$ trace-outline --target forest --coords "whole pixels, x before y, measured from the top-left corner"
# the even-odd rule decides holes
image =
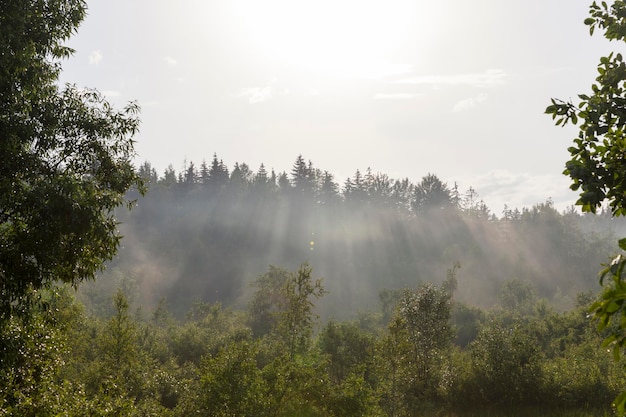
[[[380,290],[413,287],[424,282],[440,283],[445,277],[445,271],[458,262],[461,266],[457,299],[471,305],[488,308],[494,305],[499,287],[510,279],[528,283],[560,310],[573,307],[578,293],[597,289],[596,277],[601,264],[617,251],[616,238],[626,229],[624,221],[612,218],[607,211],[598,215],[581,215],[573,207],[560,214],[548,199],[530,208],[505,208],[502,214],[491,213],[474,188],[463,190],[443,182],[434,174],[427,174],[420,180],[394,179],[385,174],[366,169],[339,183],[330,172],[320,170],[299,154],[288,172],[268,170],[262,165],[255,172],[244,162],[229,168],[215,154],[210,162],[189,163],[178,174],[170,166],[159,176],[147,161],[137,171],[145,180],[148,190],[131,211],[120,210],[118,217],[124,241],[118,255],[97,285],[113,285],[115,274],[132,277],[141,288],[142,304],[152,308],[164,296],[176,316],[181,318],[195,301],[220,302],[227,306],[241,307],[247,305],[253,280],[271,265],[292,269],[307,261],[322,278],[329,293],[320,303],[323,318],[351,319],[359,312],[378,307]]]
[[[366,170],[338,185],[332,176],[298,155],[289,174],[250,170],[244,162],[228,169],[215,155],[210,165],[204,162],[176,174],[170,167],[159,177],[148,162],[137,169],[148,185],[145,197],[129,190],[134,209],[117,209],[124,238],[120,254],[95,281],[83,283],[77,292],[66,286],[45,289],[25,320],[15,316],[4,334],[26,354],[13,368],[16,374],[3,374],[3,401],[14,415],[92,415],[331,416],[502,415],[512,409],[527,415],[596,415],[610,412],[610,404],[626,383],[623,365],[601,346],[606,333],[598,332],[587,314],[598,285],[595,276],[607,253],[615,252],[615,234],[624,225],[606,214],[582,215],[572,209],[560,214],[548,200],[531,208],[508,209],[497,218],[473,190],[461,191],[428,174],[415,184]],[[49,342],[43,346],[34,343],[43,336]]]
[[[239,162],[229,167],[215,153],[211,161],[185,161],[179,173],[171,165],[161,174],[148,162],[135,166],[134,136],[140,127],[139,105],[132,101],[118,111],[99,91],[60,83],[61,62],[75,52],[63,43],[74,34],[88,11],[83,0],[0,1],[0,390],[0,417],[104,416],[329,417],[359,416],[428,417],[543,416],[580,417],[626,415],[626,287],[625,272],[626,228],[626,173],[624,169],[626,69],[621,54],[602,57],[592,95],[579,95],[580,105],[555,99],[545,110],[558,124],[581,125],[564,170],[581,196],[576,205],[560,213],[549,199],[530,207],[508,207],[493,214],[473,187],[464,191],[429,172],[417,181],[365,169],[342,181],[299,154],[287,172]],[[626,2],[591,4],[587,27],[604,30],[608,39],[626,40]]]

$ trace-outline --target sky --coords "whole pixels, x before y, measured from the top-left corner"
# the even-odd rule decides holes
[[[63,64],[61,81],[100,90],[118,109],[133,100],[141,105],[141,131],[136,137],[137,164],[149,160],[161,176],[170,163],[178,173],[190,161],[198,165],[216,155],[230,168],[244,161],[256,172],[262,162],[268,170],[289,172],[298,154],[313,162],[314,167],[332,172],[340,185],[358,169],[384,173],[395,179],[408,178],[415,183],[430,172],[463,191],[473,187],[495,215],[501,215],[504,206],[522,208],[551,199],[561,211],[575,202],[576,196],[562,172],[569,155],[567,149],[577,134],[575,127],[558,128],[544,111],[551,98],[576,99],[578,94],[589,92],[600,57],[621,46],[604,39],[598,31],[592,38],[584,23],[590,2],[575,0],[508,1],[494,0],[234,0],[90,0],[87,15],[77,34],[66,43],[77,52]]]

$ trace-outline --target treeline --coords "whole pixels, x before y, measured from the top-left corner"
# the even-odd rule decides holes
[[[358,171],[340,185],[330,172],[320,170],[301,156],[297,157],[289,173],[268,171],[263,164],[254,172],[246,163],[237,163],[230,169],[215,155],[210,163],[188,163],[178,174],[170,165],[160,177],[147,161],[138,170],[149,188],[146,197],[137,197],[137,206],[131,212],[119,211],[123,241],[119,255],[97,286],[112,285],[114,274],[131,275],[138,281],[145,306],[153,307],[159,298],[165,297],[178,318],[182,317],[194,301],[221,302],[228,306],[245,306],[251,294],[250,284],[257,274],[271,264],[294,268],[306,260],[325,278],[329,293],[321,305],[323,317],[346,318],[375,306],[380,289],[412,287],[421,282],[441,282],[441,271],[458,261],[464,267],[457,298],[470,304],[485,307],[493,306],[498,286],[509,278],[532,282],[541,295],[563,308],[573,307],[577,293],[596,288],[595,277],[600,266],[616,248],[613,232],[616,224],[609,216],[583,216],[572,210],[560,214],[548,200],[531,208],[506,208],[500,217],[493,215],[473,187],[463,191],[442,181],[435,174],[426,174],[418,183],[370,171]]]
[[[622,363],[616,363],[601,345],[602,338],[586,316],[591,294],[579,294],[574,310],[558,313],[526,281],[507,281],[498,289],[496,306],[488,311],[456,301],[458,265],[453,265],[440,285],[427,283],[400,290],[381,290],[377,309],[359,314],[354,320],[318,322],[315,306],[326,296],[324,281],[316,279],[306,263],[293,271],[272,267],[253,281],[254,293],[245,309],[229,309],[218,303],[196,303],[180,321],[174,318],[164,299],[151,311],[141,310],[134,301],[138,291],[128,277],[122,277],[105,310],[99,316],[87,313],[91,307],[73,299],[73,290],[63,287],[40,292],[35,303],[0,326],[3,354],[0,370],[0,409],[2,415],[37,416],[191,416],[402,416],[485,415],[484,407],[497,415],[508,415],[508,410],[532,409],[526,415],[592,416],[602,414],[626,382]]]

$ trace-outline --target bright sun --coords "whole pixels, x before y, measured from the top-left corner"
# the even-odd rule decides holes
[[[263,54],[282,63],[307,71],[342,77],[377,77],[402,70],[395,56],[414,32],[415,26],[425,22],[418,18],[414,0],[238,0],[233,3],[236,18]]]

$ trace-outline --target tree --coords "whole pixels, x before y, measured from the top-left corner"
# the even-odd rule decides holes
[[[321,330],[318,340],[319,346],[321,351],[328,356],[328,373],[334,383],[339,383],[343,381],[352,374],[359,374],[363,372],[372,365],[374,349],[374,338],[372,334],[367,333],[360,329],[357,323],[331,321]]]
[[[77,29],[86,12],[86,4],[83,0],[33,1],[9,0],[0,3],[0,161],[0,302],[4,314],[31,289],[44,287],[55,281],[69,282],[74,285],[95,275],[116,253],[121,237],[118,233],[114,209],[128,201],[124,195],[130,186],[142,184],[131,163],[134,152],[133,136],[139,128],[138,105],[132,102],[120,111],[114,110],[99,92],[70,85],[59,87],[58,79],[61,68],[59,60],[70,56],[74,52],[63,44]]]
[[[448,270],[447,277],[439,288],[430,283],[424,284],[413,290],[405,289],[399,298],[395,313],[389,325],[389,332],[382,349],[389,364],[388,374],[391,379],[387,394],[392,402],[401,402],[410,409],[416,400],[434,399],[441,384],[441,375],[446,351],[450,348],[453,334],[450,322],[452,307],[452,297],[457,285],[456,272],[460,266],[457,262],[453,268]]]
[[[453,206],[452,196],[451,192],[446,183],[442,182],[435,174],[428,174],[415,186],[414,197],[412,204],[413,209],[417,212],[427,212],[433,210],[439,210]]]
[[[569,176],[573,182],[570,188],[580,193],[577,203],[583,211],[595,213],[606,200],[614,216],[626,215],[626,165],[623,160],[626,148],[626,66],[621,53],[612,53],[601,58],[597,69],[599,74],[591,86],[591,94],[579,94],[579,105],[553,98],[545,113],[551,114],[557,125],[573,124],[579,127],[578,137],[574,139],[574,145],[568,149],[572,158],[566,162],[565,174]],[[591,310],[594,314],[600,330],[609,331],[604,343],[605,347],[612,346],[615,359],[619,359],[626,344],[626,283],[622,277],[626,259],[622,255],[618,255],[601,273],[600,283],[605,286],[597,302],[592,305]],[[594,1],[590,7],[590,16],[584,21],[592,35],[596,29],[602,29],[607,40],[626,41],[626,1],[615,1],[609,5],[604,1],[599,5]],[[619,413],[626,414],[626,390],[613,402]],[[626,250],[626,239],[621,239],[618,244],[622,250]]]
[[[501,307],[506,310],[520,314],[527,315],[531,314],[537,300],[536,291],[530,282],[515,279],[506,282],[501,285],[498,296],[498,300]]]
[[[621,54],[610,54],[606,57],[602,57],[598,66],[598,75],[591,87],[592,94],[579,94],[580,101],[578,105],[558,99],[552,99],[552,104],[546,108],[546,113],[551,114],[557,125],[576,124],[580,121],[578,137],[574,141],[574,145],[568,149],[572,157],[566,164],[565,174],[570,176],[573,181],[571,188],[576,191],[580,190],[578,205],[582,206],[582,211],[595,213],[597,208],[607,199],[614,214],[619,215],[626,214],[626,167],[623,163],[623,155],[626,148],[626,133],[623,129],[626,125],[626,67]],[[583,22],[589,26],[591,35],[596,28],[604,29],[606,39],[626,41],[626,2],[617,0],[609,6],[603,1],[601,7],[594,2],[590,8],[590,17]]]
[[[164,176],[159,180],[159,183],[163,184],[165,186],[171,186],[176,184],[177,180],[176,173],[172,165],[170,163],[164,172]]]
[[[192,160],[185,170],[184,183],[188,186],[192,186],[196,183],[197,177],[198,176],[196,170],[195,165]]]
[[[540,356],[538,342],[531,332],[520,323],[516,322],[507,326],[494,319],[482,327],[477,337],[470,345],[471,362],[476,385],[480,387],[479,391],[483,397],[483,401],[490,403],[528,403],[536,400],[541,377]]]
[[[84,408],[86,396],[81,386],[75,381],[62,380],[59,376],[59,372],[65,363],[64,359],[69,343],[64,334],[67,326],[72,326],[76,311],[72,310],[71,304],[64,302],[72,297],[62,288],[55,288],[49,291],[43,291],[38,295],[44,298],[43,302],[36,305],[25,306],[28,314],[13,315],[0,322],[0,399],[0,414],[4,416],[42,416],[71,415],[90,415]]]
[[[200,381],[201,387],[198,408],[198,412],[206,413],[206,415],[230,417],[235,416],[255,416],[262,415],[267,406],[267,397],[262,376],[255,359],[258,354],[258,348],[255,344],[244,341],[231,343],[219,351],[218,355],[205,357],[202,364]]]
[[[146,161],[138,168],[138,174],[142,179],[144,183],[147,187],[153,185],[157,183],[158,177],[156,170],[152,166],[150,162]]]
[[[314,169],[311,161],[309,161],[307,165],[302,155],[299,155],[294,163],[291,173],[291,180],[294,191],[301,197],[311,197],[315,190],[315,169]]]
[[[209,168],[206,162],[207,161],[203,159],[203,160],[200,166],[199,175],[199,180],[200,182],[203,186],[207,186],[209,182],[210,174]]]
[[[357,207],[361,206],[367,199],[367,186],[364,177],[358,168],[353,177],[347,179],[344,185],[344,189],[343,194],[346,202],[350,203]]]
[[[259,168],[259,169],[254,177],[253,183],[255,187],[257,187],[262,190],[265,190],[265,188],[268,184],[269,181],[267,171],[263,163],[262,162]]]
[[[295,354],[304,352],[308,347],[311,338],[316,317],[313,311],[314,303],[310,300],[320,298],[325,292],[320,279],[313,281],[312,276],[312,268],[305,262],[300,267],[297,272],[290,272],[284,269],[271,266],[267,273],[258,277],[254,283],[257,290],[250,305],[251,327],[255,335],[260,336],[273,333],[284,347],[292,358]]]
[[[229,179],[229,173],[227,168],[224,164],[222,160],[218,160],[216,153],[214,153],[213,159],[208,174],[208,182],[216,189],[220,189],[225,186]]]
[[[320,177],[320,183],[318,194],[318,200],[319,204],[324,205],[331,205],[335,203],[339,200],[339,186],[334,180],[333,174],[325,170]]]

